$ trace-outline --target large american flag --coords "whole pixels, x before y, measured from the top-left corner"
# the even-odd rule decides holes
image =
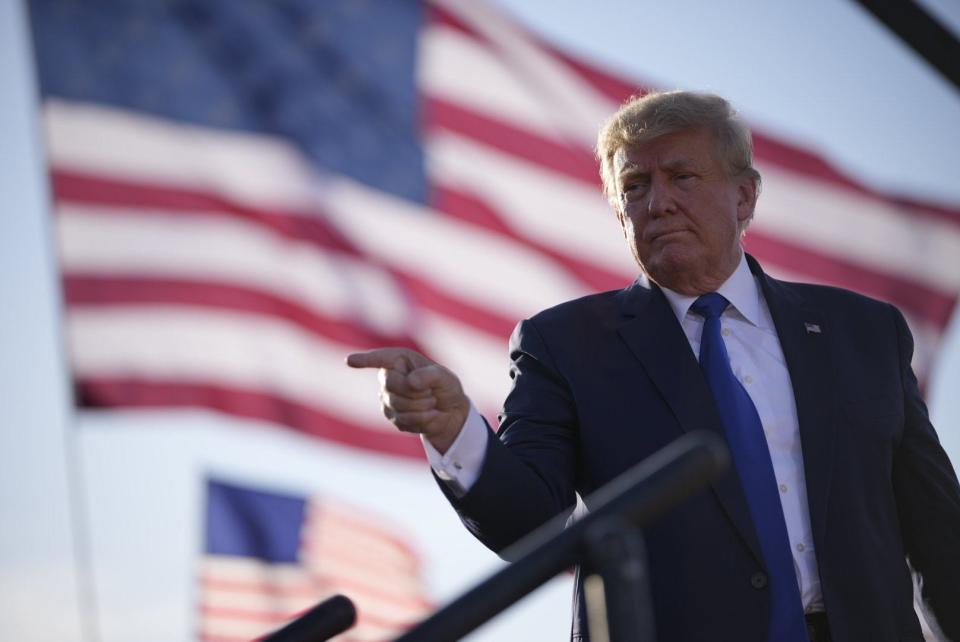
[[[375,517],[327,497],[308,498],[249,487],[219,480],[208,480],[203,556],[200,573],[199,639],[205,642],[244,642],[267,634],[321,601],[341,592],[353,600],[358,613],[356,625],[335,639],[345,642],[377,642],[394,638],[427,614],[431,607],[421,581],[419,558],[399,534]]]
[[[624,98],[647,87],[571,57],[537,38],[484,2],[473,0],[273,0],[159,0],[125,1],[32,0],[31,5],[65,292],[68,336],[78,400],[86,407],[204,407],[289,428],[321,439],[397,455],[422,456],[418,440],[392,432],[379,413],[370,378],[342,366],[347,352],[384,345],[414,346],[455,370],[481,411],[494,415],[507,389],[505,341],[517,321],[545,307],[593,291],[623,287],[637,274],[615,219],[602,196],[591,148],[598,126]],[[896,303],[905,313],[918,341],[914,367],[925,379],[960,290],[960,207],[908,201],[866,189],[811,152],[756,132],[756,157],[765,185],[746,245],[774,276],[837,284]]]

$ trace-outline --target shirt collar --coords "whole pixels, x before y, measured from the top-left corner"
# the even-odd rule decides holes
[[[725,297],[733,308],[749,322],[754,325],[761,328],[765,327],[764,316],[762,312],[762,295],[758,283],[750,271],[746,260],[745,253],[741,252],[740,262],[733,273],[716,291]],[[665,287],[661,287],[677,319],[682,323],[697,297],[680,294]]]

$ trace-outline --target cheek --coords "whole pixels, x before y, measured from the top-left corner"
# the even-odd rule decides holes
[[[642,238],[643,222],[628,218],[621,221],[621,225],[626,242],[631,253],[637,261],[644,262],[649,250],[645,245]]]
[[[643,217],[635,215],[622,214],[620,217],[620,223],[625,235],[631,238],[641,230],[644,224]]]

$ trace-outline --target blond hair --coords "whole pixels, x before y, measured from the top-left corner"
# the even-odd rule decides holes
[[[613,157],[620,148],[627,146],[637,146],[661,136],[689,129],[704,128],[711,132],[717,145],[718,158],[730,177],[749,176],[759,190],[761,178],[759,173],[752,165],[752,139],[749,129],[738,117],[731,105],[722,97],[712,94],[676,90],[667,92],[654,92],[629,98],[606,122],[599,132],[596,153],[599,160],[604,192],[614,208],[618,209],[619,201],[613,169]]]

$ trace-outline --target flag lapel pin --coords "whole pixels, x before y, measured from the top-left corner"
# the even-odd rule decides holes
[[[805,322],[804,324],[807,334],[821,334],[821,329],[819,325],[813,323]]]

